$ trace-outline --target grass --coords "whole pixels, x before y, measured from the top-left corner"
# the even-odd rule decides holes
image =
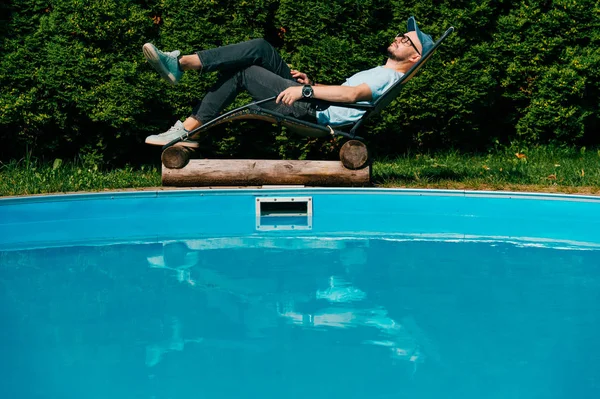
[[[600,194],[600,150],[589,151],[585,148],[577,149],[564,149],[548,147],[538,147],[527,151],[515,151],[511,149],[505,149],[482,155],[463,155],[456,152],[449,152],[434,155],[422,154],[405,155],[392,160],[383,160],[375,161],[373,167],[373,180],[384,187],[395,187],[492,190],[531,191]]]
[[[406,154],[394,159],[375,160],[373,167],[373,181],[375,185],[382,187],[432,188],[443,189],[496,190],[578,193],[583,194],[600,194],[600,150],[575,149],[547,147],[538,147],[528,150],[499,149],[488,154],[466,155],[453,151],[434,154]],[[160,171],[155,167],[142,166],[108,170],[104,170],[91,158],[65,163],[58,159],[48,163],[27,157],[21,160],[0,165],[0,196],[92,191],[161,187]]]
[[[13,161],[7,164],[0,164],[0,196],[23,195],[88,191],[86,192],[133,188],[157,187],[161,185],[160,171],[154,167],[141,166],[136,168],[128,166],[124,168],[111,170],[104,170],[96,164],[76,161],[64,164],[59,158],[48,164],[32,159],[26,158],[19,161]]]

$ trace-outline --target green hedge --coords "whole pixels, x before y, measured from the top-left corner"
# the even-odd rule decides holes
[[[293,67],[305,71],[318,82],[338,85],[353,73],[383,63],[385,49],[396,33],[404,30],[408,16],[415,15],[422,29],[437,38],[451,25],[457,30],[396,101],[362,130],[374,154],[393,156],[413,147],[422,150],[450,147],[467,150],[484,150],[500,143],[579,145],[599,145],[600,69],[600,4],[595,0],[574,0],[512,2],[505,0],[426,2],[391,0],[279,0],[226,1],[206,0],[94,0],[13,0],[1,6],[0,77],[0,160],[20,158],[27,152],[46,157],[86,155],[107,162],[145,162],[158,159],[159,149],[142,144],[146,135],[166,130],[174,121],[188,115],[192,106],[216,79],[216,74],[187,73],[179,86],[169,86],[146,64],[140,49],[147,40],[164,49],[179,49],[184,53],[263,36],[273,44]],[[330,142],[299,137],[268,124],[244,122],[213,129],[202,143],[205,156],[236,157],[302,158],[334,157],[335,146]],[[238,106],[250,100],[242,95],[233,106]]]

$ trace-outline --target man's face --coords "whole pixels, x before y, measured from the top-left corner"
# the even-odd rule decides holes
[[[387,49],[388,57],[396,61],[405,61],[414,56],[418,56],[422,52],[422,48],[421,44],[418,39],[416,32],[408,32],[403,35],[397,36]]]

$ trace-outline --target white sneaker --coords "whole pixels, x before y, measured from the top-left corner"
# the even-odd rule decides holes
[[[151,135],[145,138],[145,142],[146,144],[163,146],[176,139],[184,135],[189,132],[183,127],[183,123],[181,121],[177,121],[169,130],[163,133],[156,135]],[[183,146],[193,148],[198,148],[199,144],[195,141],[187,140],[183,140],[175,144],[176,145]]]

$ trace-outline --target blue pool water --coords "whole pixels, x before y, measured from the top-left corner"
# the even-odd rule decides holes
[[[43,249],[0,253],[0,317],[3,323],[0,345],[0,397],[9,398],[395,398],[556,398],[593,397],[599,393],[600,325],[600,252],[532,247],[504,243],[413,241],[377,239],[342,239],[252,238]]]
[[[65,197],[53,202],[39,199],[0,200],[0,398],[176,398],[591,398],[600,396],[600,236],[600,201],[588,198],[528,198],[456,195],[362,195],[359,203],[353,192],[336,195],[302,191],[314,199],[314,217],[303,231],[260,231],[253,211],[258,194],[188,196]],[[180,203],[201,202],[192,213]]]

